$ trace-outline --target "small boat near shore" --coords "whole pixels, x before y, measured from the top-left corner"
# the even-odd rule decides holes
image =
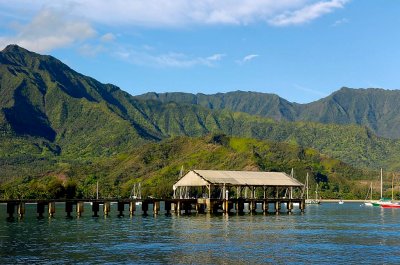
[[[373,206],[373,202],[374,202],[372,199],[372,181],[370,184],[370,187],[368,191],[364,202],[364,206]],[[367,199],[369,196],[370,198],[370,199],[368,202]]]
[[[381,207],[384,208],[400,208],[400,203],[393,203],[389,204],[382,204]]]

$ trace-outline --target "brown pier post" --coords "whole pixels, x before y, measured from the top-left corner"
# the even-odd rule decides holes
[[[166,200],[164,206],[166,214],[166,215],[170,215],[171,209],[171,204],[172,206],[171,202],[167,201]]]
[[[56,210],[55,207],[55,202],[49,202],[48,205],[48,210],[49,218],[55,217],[54,216]]]
[[[109,201],[105,201],[103,205],[103,210],[105,218],[106,217],[109,215],[111,206],[110,207],[110,203]]]
[[[211,199],[206,199],[206,209],[207,213],[214,213],[214,203],[215,202],[211,201]]]
[[[252,200],[251,200],[249,204],[250,210],[251,213],[255,213],[256,212],[257,204],[256,206],[256,201]]]
[[[78,202],[77,201],[76,209],[77,217],[81,217],[83,212],[84,212],[84,202],[80,202],[82,201]]]
[[[263,212],[264,214],[268,214],[269,206],[268,200],[265,199],[263,202]]]
[[[288,214],[291,214],[292,212],[293,206],[293,202],[292,201],[288,201],[287,204],[287,210]]]
[[[19,218],[23,218],[23,217],[25,213],[25,204],[24,202],[20,202],[18,205],[18,209],[17,210],[19,217]]]
[[[142,203],[142,207],[143,215],[147,215],[148,207],[148,202],[147,201],[143,201]]]
[[[93,214],[92,217],[98,217],[99,215],[98,216],[99,208],[99,202],[92,202],[92,210]]]
[[[41,202],[37,202],[37,212],[38,216],[37,217],[39,218],[43,218],[44,211],[45,209],[45,203]]]
[[[129,208],[130,216],[133,216],[136,209],[136,201],[130,201],[129,204]]]
[[[8,218],[11,219],[13,218],[13,215],[15,211],[15,203],[13,202],[8,202],[7,205],[7,210]]]
[[[229,200],[224,200],[223,203],[223,209],[224,213],[228,213],[230,212],[231,204]]]
[[[68,200],[65,204],[65,211],[67,214],[67,218],[72,218],[71,213],[73,210],[73,204],[72,202],[68,202]]]
[[[123,217],[124,215],[124,202],[118,201],[117,206],[117,208],[119,212],[118,217]]]
[[[237,213],[242,214],[244,213],[244,201],[242,199],[238,199],[236,203],[236,209]]]
[[[190,214],[191,210],[191,203],[186,202],[182,204],[184,205],[183,206],[185,214]]]
[[[279,214],[279,212],[281,208],[281,206],[280,201],[276,201],[275,204],[275,213],[278,214]]]
[[[300,209],[303,214],[305,210],[305,199],[302,199],[300,203]]]
[[[153,204],[153,211],[154,215],[157,215],[159,213],[160,209],[160,202],[158,201],[154,201]]]
[[[182,206],[182,202],[178,201],[177,200],[176,207],[176,212],[179,216],[181,214]]]
[[[204,213],[205,209],[205,205],[201,203],[196,203],[196,209],[197,213]]]

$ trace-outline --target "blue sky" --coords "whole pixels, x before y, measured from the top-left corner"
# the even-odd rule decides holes
[[[343,86],[358,88],[378,87],[389,89],[400,89],[400,78],[397,72],[400,67],[400,1],[376,0],[214,0],[133,0],[129,1],[115,0],[67,0],[63,1],[41,0],[0,0],[0,45],[2,49],[8,44],[15,43],[30,50],[43,54],[50,54],[61,60],[80,73],[93,77],[104,83],[111,83],[134,95],[150,92],[184,92],[209,94],[238,90],[274,93],[291,101],[306,103],[325,97]]]

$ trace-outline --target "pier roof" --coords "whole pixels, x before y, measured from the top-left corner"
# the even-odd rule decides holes
[[[198,186],[217,185],[240,186],[259,186],[302,187],[305,185],[287,174],[283,172],[267,172],[245,171],[231,171],[209,170],[191,170],[179,180],[175,183],[174,188],[182,186]]]

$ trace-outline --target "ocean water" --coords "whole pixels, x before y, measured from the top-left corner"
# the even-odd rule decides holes
[[[307,205],[304,215],[297,211],[291,215],[283,213],[279,215],[247,214],[241,216],[220,214],[216,215],[198,214],[165,216],[165,214],[142,216],[138,210],[135,216],[118,218],[114,208],[109,217],[91,218],[90,206],[85,206],[86,212],[79,218],[65,219],[64,205],[58,205],[55,218],[36,219],[35,205],[27,205],[27,212],[24,219],[6,220],[6,205],[0,205],[0,264],[186,264],[400,264],[400,209],[383,209],[376,207],[364,207],[357,203],[346,203],[342,205],[334,203],[327,203],[319,205]]]

